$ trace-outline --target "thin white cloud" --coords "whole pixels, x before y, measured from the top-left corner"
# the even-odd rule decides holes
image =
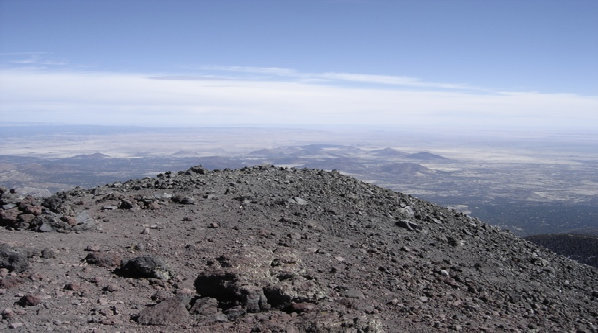
[[[14,56],[33,55],[40,55],[49,54],[48,52],[42,51],[24,51],[22,52],[0,52],[0,56]]]
[[[428,82],[418,78],[402,76],[378,75],[354,73],[340,73],[336,72],[314,73],[307,73],[288,68],[270,67],[234,66],[205,66],[200,68],[205,71],[222,72],[230,72],[270,76],[305,82],[352,83],[359,83],[418,88],[457,90],[477,90],[482,91],[483,89],[464,84],[454,83]]]
[[[5,62],[12,65],[16,66],[17,68],[21,68],[24,66],[47,67],[60,66],[64,66],[68,65],[68,62],[63,60],[58,60],[50,58],[48,52],[9,52],[7,53],[0,53],[0,58],[5,58]]]
[[[195,77],[191,80],[171,79],[156,80],[157,75],[112,73],[27,70],[0,70],[0,122],[27,121],[135,125],[186,125],[275,124],[351,124],[426,126],[453,128],[543,128],[558,129],[593,128],[598,122],[598,97],[567,94],[545,94],[533,92],[521,92],[473,93],[469,91],[450,90],[361,87],[353,85],[316,84],[312,82],[259,79],[227,79]],[[363,80],[377,80],[366,76]]]
[[[242,66],[203,66],[202,69],[206,70],[219,71],[242,72],[247,73],[262,74],[266,74],[279,76],[296,77],[302,77],[308,74],[302,74],[297,71],[293,69],[276,67],[264,67]]]

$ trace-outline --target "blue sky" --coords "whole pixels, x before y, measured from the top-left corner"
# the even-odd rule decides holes
[[[0,0],[0,121],[35,119],[45,122],[194,125],[322,123],[422,125],[437,121],[438,125],[588,128],[598,123],[598,1],[505,1],[384,1],[380,0],[256,1],[55,1]]]

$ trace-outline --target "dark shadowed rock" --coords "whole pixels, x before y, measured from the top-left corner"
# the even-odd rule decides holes
[[[193,197],[189,196],[176,195],[171,198],[171,199],[173,202],[186,205],[191,205],[195,204],[195,200]]]
[[[203,167],[199,166],[193,166],[195,167],[191,167],[188,171],[196,173],[201,175],[205,175],[206,174],[206,170]]]
[[[56,251],[50,248],[46,248],[41,251],[41,257],[44,259],[52,259],[56,258]]]
[[[420,227],[417,223],[407,220],[401,220],[396,222],[396,225],[402,228],[404,228],[411,231],[416,231],[421,229],[421,225]]]
[[[137,205],[133,203],[133,201],[126,199],[121,199],[117,206],[118,208],[123,209],[131,209],[135,207]]]
[[[156,278],[166,280],[171,277],[171,273],[164,263],[159,259],[149,256],[141,256],[129,260],[123,263],[117,273],[122,276],[132,278]]]
[[[21,297],[17,303],[19,305],[24,306],[22,307],[29,306],[35,306],[41,303],[41,298],[38,296],[30,294]]]

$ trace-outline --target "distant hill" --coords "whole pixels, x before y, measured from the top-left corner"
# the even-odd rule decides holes
[[[448,160],[448,159],[440,155],[435,154],[427,152],[419,152],[417,153],[409,154],[405,157],[412,159],[416,159],[422,161],[433,161],[444,160]]]
[[[110,158],[110,156],[102,153],[96,152],[97,153],[89,154],[82,154],[71,157],[71,159],[75,160],[78,159],[87,159],[91,160],[98,159],[103,159]]]
[[[372,151],[372,153],[378,156],[385,157],[405,157],[407,154],[403,152],[387,147],[388,148],[380,149]]]
[[[394,163],[392,164],[388,164],[380,166],[380,170],[384,172],[388,172],[399,177],[406,177],[430,174],[435,173],[427,167],[414,163]]]
[[[566,234],[545,234],[543,235],[536,235],[525,237],[525,239],[549,249],[556,253],[570,258],[579,262],[593,266],[598,268],[598,236],[594,235]]]

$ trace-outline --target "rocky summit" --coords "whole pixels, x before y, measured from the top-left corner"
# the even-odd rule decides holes
[[[10,190],[1,189],[0,232],[0,330],[98,332],[415,332],[444,331],[485,332],[596,332],[598,328],[598,269],[562,257],[466,215],[399,193],[393,192],[332,171],[261,166],[232,170],[207,170],[198,166],[185,171],[86,189],[77,188],[45,199],[22,196]]]

